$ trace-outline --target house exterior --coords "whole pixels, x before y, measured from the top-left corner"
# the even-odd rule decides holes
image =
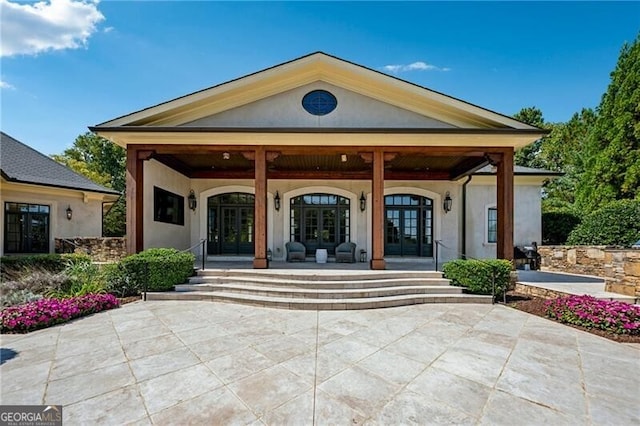
[[[54,238],[88,237],[102,237],[102,216],[104,203],[113,203],[121,194],[93,182],[3,132],[0,132],[0,164],[1,176],[0,196],[2,207],[0,215],[0,238],[2,242],[0,255],[36,253],[53,253],[55,248]]]
[[[337,244],[346,241],[355,242],[373,269],[383,269],[390,258],[434,258],[437,241],[441,241],[440,260],[457,258],[462,253],[512,259],[514,245],[540,241],[540,187],[548,172],[514,169],[514,151],[542,137],[545,131],[500,114],[335,57],[319,52],[102,123],[90,129],[127,149],[127,241],[129,253],[160,245],[185,249],[205,239],[208,256],[252,255],[254,268],[268,268],[268,256],[284,260],[287,241],[300,241],[312,256],[318,249],[326,249],[330,257]]]

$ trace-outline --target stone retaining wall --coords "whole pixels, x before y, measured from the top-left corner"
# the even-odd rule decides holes
[[[61,239],[55,237],[55,253],[67,253],[72,252],[85,253],[89,254],[94,262],[115,262],[120,260],[127,255],[126,246],[126,239],[123,237],[93,237],[89,238],[80,237]]]
[[[608,291],[631,296],[640,297],[640,250],[622,249],[603,246],[540,246],[538,250],[542,260],[541,265],[543,270],[564,272],[597,276],[605,279],[605,290]]]

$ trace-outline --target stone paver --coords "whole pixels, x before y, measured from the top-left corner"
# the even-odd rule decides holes
[[[623,345],[499,305],[419,305],[375,310],[353,311],[304,312],[205,302],[138,302],[63,325],[25,335],[1,335],[3,360],[0,368],[1,404],[64,404],[64,424],[252,424],[259,425],[390,424],[571,425],[640,424],[640,352],[636,346]]]

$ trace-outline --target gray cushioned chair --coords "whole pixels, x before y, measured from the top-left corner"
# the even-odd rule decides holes
[[[344,242],[337,246],[335,253],[336,262],[355,263],[355,258],[356,244],[352,242]]]
[[[306,257],[306,247],[302,243],[298,242],[287,242],[286,244],[287,256],[286,260],[289,262],[296,261],[305,261]]]

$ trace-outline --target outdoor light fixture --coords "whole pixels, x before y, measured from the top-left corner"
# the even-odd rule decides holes
[[[281,206],[281,201],[280,196],[278,191],[276,191],[274,198],[274,206],[276,211],[279,211]]]
[[[70,206],[70,204],[66,210],[66,216],[68,220],[71,220],[72,218],[73,212]]]
[[[447,191],[443,202],[443,208],[445,212],[446,213],[450,212],[452,208],[452,199],[449,191]]]
[[[341,162],[347,162],[347,156],[346,154],[342,154],[341,157]]]
[[[224,160],[229,160],[230,158],[230,153],[228,152],[224,152],[223,155],[222,154]]]
[[[365,211],[366,207],[366,197],[364,193],[365,192],[362,192],[359,200],[360,202],[360,209],[363,213]]]
[[[193,189],[191,189],[188,196],[188,204],[190,209],[194,211],[196,210],[197,204],[197,200]]]

